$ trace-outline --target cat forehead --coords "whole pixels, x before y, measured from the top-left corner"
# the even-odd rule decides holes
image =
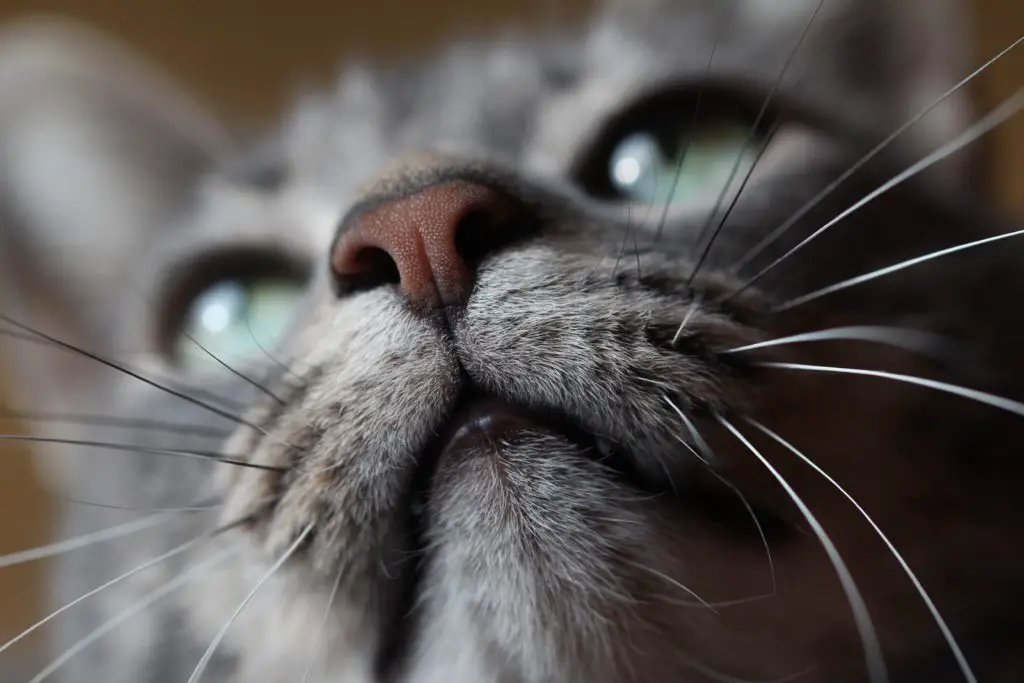
[[[641,99],[664,88],[727,80],[755,100],[771,94],[795,98],[835,124],[834,130],[865,124],[885,134],[925,106],[949,71],[938,56],[924,54],[938,44],[954,53],[955,39],[935,41],[941,27],[949,28],[948,1],[936,0],[923,15],[916,0],[891,3],[878,0],[614,0],[577,27],[504,34],[492,39],[454,43],[434,56],[402,64],[350,63],[332,89],[300,98],[286,118],[275,147],[289,187],[302,186],[304,199],[318,201],[318,213],[340,217],[384,168],[393,168],[397,159],[424,151],[510,162],[525,172],[562,178],[609,121]],[[964,114],[950,101],[949,122],[921,136],[927,145],[955,129]],[[934,112],[927,124],[940,120],[944,112]]]
[[[332,191],[363,184],[372,169],[398,154],[427,147],[443,151],[504,157],[549,171],[564,171],[569,155],[594,124],[654,83],[670,79],[697,79],[705,75],[738,74],[767,81],[781,71],[818,3],[807,0],[752,1],[642,0],[636,3],[611,3],[577,30],[506,36],[490,42],[457,43],[432,59],[398,66],[353,65],[344,72],[333,92],[309,96],[299,102],[285,126],[283,148],[292,171],[330,186]],[[818,12],[819,33],[829,30],[827,13]],[[530,149],[540,143],[546,148],[543,154]]]

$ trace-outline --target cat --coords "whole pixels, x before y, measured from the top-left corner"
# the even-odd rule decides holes
[[[63,506],[61,537],[83,541],[54,548],[53,609],[105,586],[49,622],[50,652],[30,681],[515,683],[767,681],[932,683],[1018,680],[1024,612],[1016,602],[1024,560],[1014,541],[1022,527],[1024,332],[1013,303],[1023,293],[1024,245],[984,193],[984,141],[966,144],[1020,107],[1019,97],[985,116],[955,84],[972,70],[965,10],[952,1],[812,0],[650,0],[606,3],[577,28],[453,45],[429,61],[347,67],[334,90],[303,96],[270,136],[241,140],[144,61],[86,29],[57,21],[14,25],[0,39],[2,334],[18,387],[12,401],[33,426],[44,478]]]

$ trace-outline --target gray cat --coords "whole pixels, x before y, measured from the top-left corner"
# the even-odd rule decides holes
[[[276,133],[255,145],[236,139],[159,76],[85,30],[56,23],[13,27],[0,42],[3,334],[20,380],[15,402],[33,421],[48,484],[65,500],[62,537],[92,542],[56,554],[54,609],[111,582],[49,623],[52,647],[35,680],[127,682],[578,683],[761,681],[945,683],[1019,681],[1024,613],[1017,601],[1024,565],[1016,540],[1023,526],[1024,328],[1014,310],[1024,291],[1024,244],[987,207],[975,137],[1016,111],[1019,96],[983,119],[953,85],[974,68],[964,56],[964,20],[954,2],[653,0],[608,5],[577,31],[453,47],[428,63],[348,69],[335,90],[299,101]]]

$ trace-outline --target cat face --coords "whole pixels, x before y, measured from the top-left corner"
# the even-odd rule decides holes
[[[1007,307],[1020,254],[1012,238],[831,291],[831,286],[907,259],[1008,231],[979,208],[972,154],[964,152],[862,201],[926,153],[975,129],[961,95],[932,103],[965,72],[950,32],[953,8],[842,2],[751,2],[654,2],[608,7],[578,32],[553,38],[455,47],[433,62],[395,69],[353,67],[334,91],[302,101],[266,146],[243,147],[156,77],[80,30],[54,26],[13,31],[0,48],[6,210],[4,324],[29,382],[20,402],[93,417],[47,424],[45,433],[77,442],[53,446],[43,462],[52,482],[68,494],[67,533],[80,534],[142,516],[138,533],[67,555],[55,581],[60,604],[123,572],[132,574],[56,627],[59,652],[142,599],[152,601],[124,628],[58,667],[68,680],[184,680],[195,673],[236,680],[433,681],[887,680],[958,681],[964,670],[914,581],[920,581],[978,675],[1008,675],[1019,611],[1005,597],[1024,567],[1008,538],[1020,526],[1017,405],[950,393],[949,384],[1019,398],[1021,327]],[[887,135],[928,108],[929,115],[879,150]],[[896,381],[893,374],[946,383],[939,387]]]

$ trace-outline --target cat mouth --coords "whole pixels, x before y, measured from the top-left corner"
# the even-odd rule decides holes
[[[414,558],[404,578],[399,621],[386,631],[389,635],[380,660],[386,670],[408,652],[416,618],[415,607],[421,594],[431,540],[430,536],[432,516],[439,513],[430,505],[442,461],[464,457],[476,457],[483,453],[490,457],[500,457],[501,449],[524,437],[540,434],[556,434],[574,444],[581,453],[594,454],[595,459],[610,457],[597,438],[556,410],[530,408],[491,394],[469,389],[460,397],[434,437],[420,455],[408,496],[408,548]]]
[[[603,441],[574,422],[558,410],[532,408],[511,402],[496,395],[469,390],[460,398],[435,438],[430,442],[421,455],[410,493],[410,513],[419,549],[426,545],[426,530],[431,491],[439,464],[443,459],[459,457],[459,453],[484,452],[494,453],[515,440],[529,434],[556,434],[574,444],[581,452],[593,454],[596,460],[608,461],[619,458]]]
[[[601,465],[605,473],[633,490],[654,496],[672,495],[691,520],[697,521],[699,515],[713,523],[717,529],[749,542],[762,544],[766,535],[775,542],[789,537],[790,525],[770,510],[736,495],[735,490],[724,486],[716,475],[698,476],[706,468],[694,467],[695,476],[687,482],[675,482],[670,489],[657,485],[637,471],[635,453],[614,446],[606,439],[588,430],[557,409],[525,406],[496,395],[471,389],[464,392],[419,457],[407,497],[407,548],[414,559],[407,567],[403,580],[398,617],[386,630],[385,642],[379,661],[386,672],[409,655],[417,634],[424,626],[416,608],[421,602],[436,525],[443,519],[444,480],[461,458],[501,458],[503,449],[514,447],[517,441],[541,435],[554,435],[573,445],[579,455]],[[755,515],[758,522],[751,525],[750,516]]]

